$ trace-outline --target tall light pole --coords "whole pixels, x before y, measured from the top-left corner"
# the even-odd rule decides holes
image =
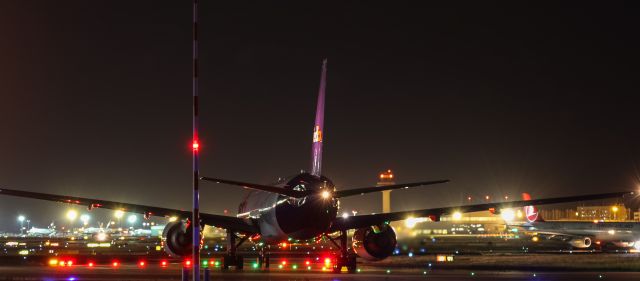
[[[192,34],[193,38],[192,45],[192,53],[193,57],[192,66],[192,96],[193,96],[192,143],[193,177],[192,181],[193,187],[193,193],[192,230],[192,250],[193,280],[200,281],[200,230],[199,207],[199,188],[198,184],[199,178],[199,139],[198,130],[199,124],[198,115],[199,111],[198,100],[198,32],[197,24],[198,14],[198,0],[193,0],[193,17]]]

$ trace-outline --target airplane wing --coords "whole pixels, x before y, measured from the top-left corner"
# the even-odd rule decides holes
[[[445,214],[451,214],[455,212],[459,212],[463,213],[468,212],[483,211],[492,209],[497,210],[507,208],[512,208],[533,205],[540,205],[561,203],[592,200],[610,198],[621,197],[628,194],[633,194],[633,192],[617,192],[610,193],[575,196],[540,199],[478,204],[436,208],[408,211],[397,212],[378,214],[351,216],[346,218],[340,217],[336,218],[332,225],[330,231],[334,231],[367,227],[393,221],[403,220],[412,217],[428,217],[433,216],[437,218]]]
[[[305,191],[300,191],[285,189],[281,187],[257,184],[216,178],[204,177],[199,178],[202,180],[239,186],[252,189],[275,193],[291,197],[298,198],[304,197],[315,193],[311,190]],[[367,187],[350,189],[340,190],[333,193],[333,198],[339,198],[381,191],[407,188],[412,187],[423,186],[444,183],[448,182],[450,180],[438,180],[434,181],[429,181],[410,183],[398,184],[382,186]]]
[[[192,217],[192,212],[182,210],[144,205],[119,202],[104,200],[70,196],[34,192],[0,188],[0,195],[4,195],[44,200],[85,206],[89,209],[98,208],[102,208],[155,216],[168,217],[175,216],[181,218],[188,218]],[[236,217],[217,215],[213,214],[201,213],[200,216],[203,223],[208,225],[250,233],[258,233],[258,228],[249,221]]]
[[[449,180],[438,180],[434,181],[430,181],[410,183],[398,184],[381,186],[369,187],[340,190],[334,192],[333,197],[339,198],[351,196],[356,195],[362,195],[368,193],[376,192],[381,191],[399,189],[407,189],[410,187],[424,186],[449,182]]]
[[[232,185],[241,186],[247,188],[269,192],[285,195],[291,197],[297,198],[301,198],[309,195],[313,193],[312,191],[300,191],[285,189],[281,187],[265,185],[250,183],[235,181],[216,178],[204,177],[200,177],[201,180],[209,181],[217,183],[222,183]]]

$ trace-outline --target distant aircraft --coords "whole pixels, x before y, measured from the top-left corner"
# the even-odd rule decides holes
[[[440,216],[457,212],[472,212],[499,208],[520,207],[531,204],[548,204],[617,197],[629,193],[622,192],[521,201],[506,202],[432,208],[419,210],[344,217],[337,215],[340,198],[387,190],[402,189],[448,182],[448,180],[440,180],[337,190],[333,182],[321,173],[322,159],[322,147],[325,137],[323,129],[327,64],[325,59],[322,65],[321,77],[313,136],[310,171],[301,173],[276,185],[264,185],[202,176],[201,180],[239,186],[250,189],[239,207],[239,213],[236,217],[212,214],[201,213],[200,225],[209,225],[226,229],[227,253],[223,259],[223,268],[227,269],[231,266],[242,269],[244,259],[235,252],[238,246],[248,240],[261,245],[259,263],[260,267],[269,265],[269,257],[264,246],[285,243],[314,243],[326,236],[341,251],[332,264],[334,272],[340,272],[343,267],[347,267],[349,273],[356,272],[356,256],[369,260],[381,260],[391,255],[396,247],[396,233],[388,222],[406,219],[410,217],[428,217],[437,222]],[[104,208],[144,214],[145,219],[151,216],[179,217],[180,219],[166,225],[163,234],[165,249],[170,255],[187,257],[192,254],[191,212],[167,208],[87,198],[7,189],[1,188],[0,194],[40,199],[87,206],[90,210],[94,208]],[[347,237],[347,230],[355,229],[351,246],[353,253],[349,252]],[[336,239],[329,235],[340,234]]]
[[[592,222],[572,221],[545,221],[539,213],[535,205],[524,206],[524,213],[526,214],[527,222],[523,224],[513,225],[535,234],[549,238],[556,238],[565,241],[573,247],[585,249],[592,248],[600,248],[607,245],[613,245],[620,248],[631,248],[640,249],[640,222],[606,222],[596,221]],[[525,193],[522,198],[525,200],[530,200],[530,195]]]
[[[27,235],[30,236],[52,236],[56,234],[55,229],[45,228],[40,228],[32,227],[31,229],[27,230]]]

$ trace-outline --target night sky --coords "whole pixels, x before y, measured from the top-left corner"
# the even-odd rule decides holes
[[[429,3],[430,7],[415,7],[395,1],[378,5],[353,2],[336,4],[323,1],[303,6],[249,4],[226,8],[217,1],[201,1],[201,175],[266,184],[309,168],[312,129],[322,58],[329,58],[323,172],[341,188],[374,185],[380,171],[393,168],[399,181],[451,179],[449,184],[392,192],[394,211],[465,203],[466,195],[512,196],[528,190],[534,197],[563,196],[638,189],[640,181],[640,148],[639,23],[637,3],[609,1],[592,5],[579,2],[563,8],[555,3],[476,3]],[[0,6],[0,187],[188,209],[191,201],[191,1],[1,1]],[[0,230],[15,230],[17,214],[25,214],[39,227],[63,216],[64,204],[0,196]],[[237,187],[202,183],[203,212],[234,214],[244,191]],[[380,211],[380,193],[342,200],[342,207],[367,213]]]

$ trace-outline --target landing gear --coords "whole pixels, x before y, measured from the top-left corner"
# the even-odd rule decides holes
[[[222,270],[227,270],[231,267],[235,267],[236,270],[242,270],[244,265],[244,261],[243,257],[237,254],[237,247],[241,245],[249,236],[245,236],[239,239],[239,240],[236,244],[236,241],[239,237],[231,230],[227,230],[227,254],[223,258]]]
[[[346,267],[348,273],[357,273],[357,266],[356,255],[352,253],[349,253],[347,245],[347,230],[341,230],[340,233],[341,233],[339,237],[340,241],[340,245],[333,239],[327,236],[334,245],[340,249],[340,255],[337,257],[332,269],[333,273],[340,273],[343,267]]]

